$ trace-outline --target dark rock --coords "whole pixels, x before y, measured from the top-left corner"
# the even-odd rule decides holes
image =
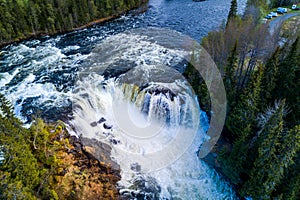
[[[172,101],[174,101],[174,99],[176,96],[176,94],[174,92],[167,88],[155,87],[156,88],[152,88],[147,91],[148,92],[151,94],[158,95],[158,94],[162,94],[168,98]]]
[[[111,133],[104,132],[103,133],[107,138],[110,134]]]
[[[128,60],[124,60],[120,59],[115,63],[112,64],[107,67],[106,68],[102,75],[106,78],[104,79],[114,78],[112,77],[117,78],[121,75],[127,72],[133,68],[137,66],[138,65],[134,62],[129,62]]]
[[[114,126],[111,125],[108,125],[105,123],[104,122],[103,127],[106,129],[110,129]]]
[[[149,87],[149,83],[146,83],[142,85],[139,87],[139,92],[143,91],[145,88]]]
[[[157,183],[156,179],[152,177],[140,175],[139,175],[133,179],[133,185],[129,187],[129,190],[124,190],[124,194],[123,192],[121,193],[122,197],[125,196],[125,200],[128,196],[130,200],[131,199],[159,199],[160,194],[161,190],[160,186]]]
[[[97,126],[97,122],[94,122],[90,123],[91,127],[96,127]]]
[[[106,121],[107,120],[103,117],[101,117],[97,123],[99,123],[99,124]]]
[[[141,165],[140,165],[137,163],[132,163],[131,166],[131,170],[135,171],[136,172],[140,172],[141,170]]]
[[[116,144],[120,143],[120,141],[115,139],[110,139],[110,142],[115,145],[118,145]]]

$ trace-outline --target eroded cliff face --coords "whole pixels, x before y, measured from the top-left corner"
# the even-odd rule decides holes
[[[87,200],[98,199],[119,199],[119,194],[116,186],[120,178],[120,168],[115,162],[111,160],[110,155],[111,148],[109,146],[98,141],[85,138],[78,138],[74,136],[65,135],[69,141],[70,146],[59,150],[56,155],[61,162],[58,174],[54,176],[54,189],[57,194],[59,199],[78,199],[82,200],[87,199]]]

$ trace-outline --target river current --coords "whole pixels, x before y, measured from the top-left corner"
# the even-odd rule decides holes
[[[226,19],[231,0],[209,0],[202,2],[194,2],[190,0],[150,0],[148,10],[144,13],[138,14],[131,12],[117,19],[85,29],[60,35],[43,37],[9,45],[0,50],[0,90],[12,103],[16,115],[26,123],[30,123],[34,117],[41,117],[47,120],[61,120],[68,124],[71,133],[97,139],[112,146],[112,156],[121,167],[122,179],[119,183],[120,193],[124,199],[173,199],[192,200],[209,199],[213,200],[224,199],[236,199],[233,189],[212,169],[197,157],[197,151],[205,139],[209,123],[206,114],[199,107],[197,99],[189,84],[181,75],[186,66],[185,57],[189,52],[183,48],[177,48],[175,38],[188,36],[198,41],[210,31],[217,29]],[[238,1],[240,13],[244,9],[245,1]]]

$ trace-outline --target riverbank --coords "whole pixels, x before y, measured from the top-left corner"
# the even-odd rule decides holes
[[[1,113],[4,113],[0,120],[1,124],[0,137],[0,153],[2,157],[0,164],[0,199],[63,199],[99,199],[99,197],[106,199],[119,199],[119,193],[117,183],[121,178],[119,165],[111,158],[111,154],[112,148],[108,145],[95,140],[82,137],[78,137],[70,135],[64,124],[60,120],[54,123],[46,124],[40,119],[36,119],[29,128],[24,128],[22,123],[14,116],[8,108],[9,103],[0,94],[0,107]],[[6,131],[9,130],[9,135]]]
[[[132,11],[134,15],[142,13],[148,10],[148,0],[141,0],[140,2],[135,5],[131,7],[125,7],[127,8],[120,11],[115,12],[117,13],[113,13],[108,16],[102,17],[96,19],[92,19],[88,22],[83,25],[79,23],[79,25],[74,25],[73,19],[72,15],[68,20],[71,25],[63,25],[67,27],[63,27],[61,24],[56,25],[57,22],[53,22],[55,20],[49,17],[47,20],[51,19],[51,23],[52,23],[51,27],[47,27],[43,30],[35,30],[33,27],[31,31],[17,30],[19,31],[17,32],[22,31],[22,33],[17,35],[19,35],[20,36],[14,38],[13,34],[6,37],[12,38],[14,39],[9,39],[7,40],[3,39],[4,37],[5,36],[1,36],[1,31],[7,34],[8,30],[2,29],[2,24],[0,23],[0,48],[4,48],[3,47],[13,43],[18,43],[23,41],[26,40],[32,39],[44,36],[53,36],[79,30],[110,21],[115,19]],[[96,8],[102,10],[106,8]],[[75,17],[78,14],[74,13]],[[29,17],[30,16],[25,16],[25,18]],[[0,13],[0,17],[1,19],[1,15]]]

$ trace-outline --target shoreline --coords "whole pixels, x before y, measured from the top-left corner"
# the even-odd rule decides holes
[[[50,36],[54,36],[69,33],[75,31],[83,30],[83,29],[87,28],[104,23],[109,22],[120,17],[125,14],[127,14],[132,11],[134,16],[135,15],[143,13],[147,11],[149,7],[148,2],[147,0],[147,2],[143,4],[139,7],[137,7],[127,10],[118,13],[107,17],[101,18],[91,21],[86,24],[70,29],[72,30],[68,30],[60,31],[58,30],[52,33],[47,33],[43,31],[38,31],[34,33],[31,33],[27,36],[22,37],[9,41],[1,43],[0,44],[0,57],[2,53],[1,49],[4,48],[9,45],[16,43],[20,43],[26,40],[35,39],[41,37]]]

